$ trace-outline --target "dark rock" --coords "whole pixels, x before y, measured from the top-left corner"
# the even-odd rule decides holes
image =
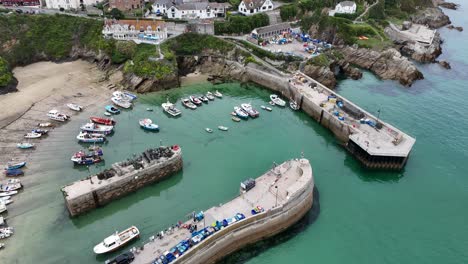
[[[331,89],[332,89],[336,86],[337,80],[336,82],[335,74],[331,71],[329,67],[325,66],[319,66],[310,64],[306,64],[303,69],[303,73],[321,83],[327,87]]]
[[[402,25],[402,30],[407,30],[411,28],[412,26],[412,22],[410,21],[404,21]]]
[[[443,61],[438,61],[438,64],[441,66],[446,69],[451,69],[451,64],[450,66],[449,62],[442,60]]]
[[[421,11],[416,14],[410,16],[410,20],[414,23],[426,25],[431,28],[435,29],[450,24],[451,22],[448,16],[444,14],[440,8],[427,8],[422,11]]]
[[[449,9],[456,10],[458,8],[458,4],[457,4],[450,2],[446,2],[445,1],[437,3],[438,6],[443,7]]]

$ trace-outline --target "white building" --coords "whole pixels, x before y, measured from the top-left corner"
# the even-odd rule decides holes
[[[356,7],[357,9],[356,3],[352,1],[344,1],[339,3],[338,3],[335,8],[334,13],[347,14],[354,14],[356,11]]]
[[[271,0],[242,0],[240,4],[239,3],[238,11],[244,15],[248,16],[249,15],[253,15],[257,13],[273,10],[274,6]]]
[[[93,5],[99,3],[99,1],[97,0],[45,0],[46,7],[49,8],[54,9],[58,9],[63,8],[67,10],[70,9],[80,9],[82,4],[86,6]]]
[[[112,38],[118,40],[132,40],[136,42],[141,42],[152,43],[157,44],[166,39],[167,39],[167,28],[164,21],[136,20],[110,20],[106,19],[104,23],[104,27],[102,33],[105,38]]]
[[[225,16],[226,11],[231,5],[227,3],[220,3],[204,1],[176,0],[156,0],[153,4],[153,13],[157,15],[166,16],[169,18],[182,19],[206,19]]]

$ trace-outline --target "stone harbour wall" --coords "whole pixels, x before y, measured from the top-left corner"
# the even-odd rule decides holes
[[[155,164],[145,169],[136,171],[132,173],[120,176],[116,175],[119,179],[109,184],[99,187],[100,182],[104,181],[93,182],[93,188],[84,194],[70,199],[67,198],[67,194],[62,190],[65,200],[66,206],[71,216],[77,216],[99,207],[107,204],[130,193],[134,192],[143,187],[160,181],[172,175],[181,170],[183,166],[182,155],[178,155],[163,162]]]

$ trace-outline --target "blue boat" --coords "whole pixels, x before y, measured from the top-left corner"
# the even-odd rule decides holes
[[[117,108],[111,105],[106,105],[105,108],[106,111],[112,114],[119,114],[120,112],[121,111]]]
[[[132,101],[137,99],[137,96],[136,95],[126,91],[125,91],[122,93],[126,95],[126,96],[131,98],[132,100]]]
[[[153,123],[151,119],[143,119],[139,121],[140,126],[144,129],[146,130],[155,131],[159,131],[159,126]]]
[[[22,170],[20,169],[9,169],[5,170],[6,177],[7,176],[19,176],[24,174]]]
[[[5,169],[8,170],[18,169],[25,166],[26,164],[26,162],[24,161],[22,162],[15,163],[9,162],[8,161],[7,167],[6,165]]]

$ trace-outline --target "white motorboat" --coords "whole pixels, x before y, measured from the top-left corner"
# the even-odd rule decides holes
[[[40,133],[31,132],[26,134],[25,133],[24,138],[32,139],[39,138],[43,135]]]
[[[83,107],[80,105],[72,103],[68,103],[70,104],[67,104],[67,107],[71,109],[71,110],[78,111],[78,112],[82,110]]]
[[[81,129],[81,130],[86,132],[102,134],[108,135],[108,134],[112,133],[114,127],[109,125],[103,125],[90,122],[91,123],[87,123],[79,128]]]
[[[196,109],[197,107],[196,105],[192,103],[189,99],[185,98],[183,98],[181,102],[182,104],[183,105],[188,108],[192,109]]]
[[[105,113],[104,111],[104,115],[107,116],[111,116],[112,114],[106,111]]]
[[[132,96],[135,96],[135,97],[130,96],[129,92],[128,94],[124,92],[118,91],[116,91],[112,93],[113,97],[119,98],[126,101],[130,102],[134,100],[135,98],[136,100],[136,97],[135,95]]]
[[[222,131],[228,131],[228,127],[222,126],[218,126],[218,129]]]
[[[206,97],[210,100],[214,100],[215,98],[213,94],[214,93],[212,93],[208,91],[206,94]]]
[[[213,131],[213,130],[209,128],[205,128],[205,131],[209,133],[212,133]]]
[[[200,99],[197,97],[193,96],[189,96],[190,101],[194,104],[198,106],[200,106],[202,103],[201,99]]]
[[[101,143],[105,141],[106,140],[105,135],[93,133],[91,133],[93,134],[80,132],[80,134],[76,137],[79,142],[88,143]]]
[[[22,143],[18,143],[17,146],[17,147],[21,149],[25,149],[34,148],[35,145],[33,143],[23,142]]]
[[[250,117],[254,118],[259,116],[259,112],[250,105],[252,104],[243,103],[245,104],[241,104],[241,107]]]
[[[223,96],[217,89],[214,93],[214,97],[215,96],[219,98],[222,98]]]
[[[156,123],[155,125],[152,120],[148,118],[140,120],[139,119],[139,124],[143,129],[153,131],[159,131],[159,127]]]
[[[167,102],[162,104],[162,107],[165,112],[174,117],[179,116],[181,113],[182,112],[173,105],[169,100],[168,98],[167,101]]]
[[[279,95],[273,94],[269,96],[271,97],[270,98],[272,102],[276,105],[283,107],[286,105],[286,104],[287,103],[278,96]]]
[[[18,190],[23,187],[22,186],[21,183],[11,183],[7,184],[4,184],[0,185],[0,192],[5,193],[9,193],[9,192]],[[1,195],[3,196],[7,196],[12,194],[8,194],[6,195]]]
[[[66,115],[61,113],[57,110],[55,109],[53,109],[49,111],[47,115],[49,118],[49,119],[61,122],[64,122],[68,120],[69,118],[70,117]]]
[[[291,109],[296,111],[297,110],[301,109],[300,108],[298,104],[293,100],[292,99],[289,103]]]
[[[235,114],[240,118],[245,119],[247,119],[249,115],[241,108],[237,106],[235,106],[234,109]]]
[[[19,192],[15,190],[15,191],[0,192],[0,197],[3,197],[10,196],[14,195],[18,193]]]
[[[114,104],[120,107],[127,109],[131,107],[132,105],[132,103],[119,97],[112,97],[111,100]]]
[[[4,199],[4,197],[0,197],[0,203],[2,203],[6,205],[11,204],[13,201],[10,199]]]
[[[1,198],[0,196],[0,201],[9,200],[10,200],[11,196],[2,196]]]
[[[140,232],[139,231],[137,227],[133,226],[132,226],[127,229],[119,233],[117,232],[110,236],[106,238],[100,243],[94,247],[94,253],[99,254],[101,254],[111,252],[116,250],[125,245],[134,239],[139,237]]]

